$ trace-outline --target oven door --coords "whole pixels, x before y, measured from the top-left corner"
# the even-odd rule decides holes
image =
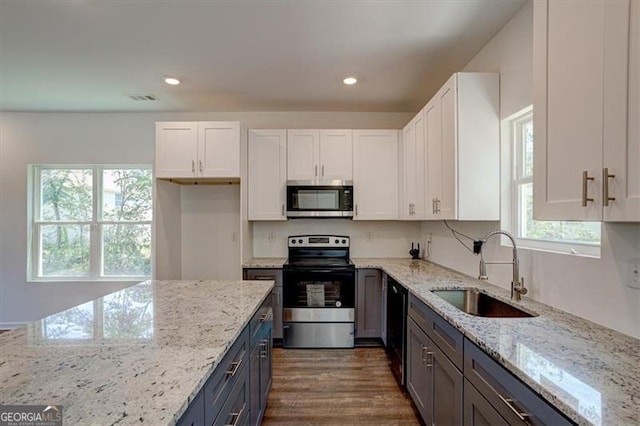
[[[290,309],[300,310],[305,316],[314,315],[312,311],[318,311],[317,316],[323,311],[326,321],[345,321],[345,319],[336,319],[335,314],[327,313],[331,310],[344,310],[349,309],[353,311],[355,307],[355,270],[316,269],[296,270],[289,270],[285,269],[283,278],[283,306],[285,310]],[[290,319],[293,321],[306,320],[301,318],[300,320]],[[290,311],[289,315],[293,315]]]
[[[283,348],[353,348],[355,331],[355,270],[321,270],[317,269],[293,270],[285,269],[283,273]]]

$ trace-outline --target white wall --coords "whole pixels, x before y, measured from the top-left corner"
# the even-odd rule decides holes
[[[101,164],[152,163],[154,154],[154,122],[176,120],[219,120],[240,121],[247,128],[400,128],[410,119],[411,114],[401,113],[289,112],[191,113],[0,113],[0,326],[34,320],[118,289],[129,284],[100,282],[26,283],[27,223],[27,164]],[[164,258],[159,259],[158,271],[181,270],[182,230],[174,228],[156,243],[162,245]],[[171,184],[160,184],[156,190],[164,192],[162,211],[171,219],[175,218],[183,201],[181,191]],[[193,199],[195,209],[198,200]]]
[[[253,251],[254,257],[287,257],[287,237],[291,235],[318,234],[328,234],[346,235],[351,237],[350,257],[409,257],[408,253],[411,247],[411,242],[419,243],[421,235],[421,222],[355,221],[344,219],[296,219],[283,222],[253,222]]]
[[[627,286],[631,275],[630,260],[640,258],[640,224],[602,224],[601,259],[520,249],[521,273],[530,292],[527,296],[627,334],[640,338],[640,291]],[[501,72],[501,118],[507,117],[532,103],[532,3],[528,2],[463,70],[471,72]],[[432,233],[431,259],[435,262],[474,276],[478,275],[478,258],[459,244],[441,222],[424,222],[422,228],[422,241],[426,241],[428,235]],[[498,222],[485,223],[471,222],[450,222],[454,228],[474,238],[480,238],[489,231],[500,226]],[[511,279],[511,268],[507,265],[487,265],[490,282],[509,289]],[[485,246],[487,259],[511,260],[511,248],[500,246],[499,238],[494,238]]]

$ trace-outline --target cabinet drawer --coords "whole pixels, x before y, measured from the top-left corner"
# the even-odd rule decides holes
[[[550,425],[557,426],[574,424],[537,394],[495,361],[470,341],[465,338],[464,345],[464,369],[465,377],[475,387],[510,425]]]
[[[201,390],[194,399],[189,406],[185,412],[177,423],[178,426],[199,426],[204,424],[204,400],[203,391]]]
[[[275,287],[282,286],[283,276],[282,269],[251,268],[253,269],[244,269],[244,279],[249,280],[271,280],[275,281]]]
[[[258,339],[258,335],[260,331],[262,326],[269,324],[273,322],[272,301],[271,295],[269,295],[264,301],[260,307],[254,315],[250,321],[249,327],[250,333],[250,345],[253,346]]]
[[[451,325],[427,306],[415,296],[410,293],[408,311],[409,316],[413,319],[444,353],[453,363],[458,369],[462,370],[463,362],[463,334]]]
[[[213,423],[234,386],[241,379],[241,375],[245,366],[248,362],[249,350],[248,351],[249,339],[247,328],[244,330],[220,363],[204,386],[204,400],[205,420],[208,425]]]
[[[249,392],[249,370],[246,365],[241,369],[237,380],[224,404],[219,411],[218,415],[212,423],[206,424],[221,425],[245,425],[249,424],[250,417]]]

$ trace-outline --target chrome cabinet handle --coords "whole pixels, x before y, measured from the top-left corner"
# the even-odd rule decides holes
[[[192,173],[195,173],[195,160],[192,160]]]
[[[252,278],[255,280],[274,280],[275,282],[275,276],[257,275]]]
[[[317,176],[318,176],[318,165],[315,165],[315,170],[314,175]]]
[[[427,361],[425,355],[425,351],[427,348],[423,345],[421,345],[421,360],[422,364],[426,364]]]
[[[238,422],[240,419],[245,408],[246,404],[243,404],[242,408],[237,412],[233,413],[230,413],[232,422],[224,425],[226,426],[237,426]]]
[[[589,176],[588,175],[588,171],[583,171],[582,182],[582,207],[586,207],[588,202],[593,202],[594,200],[593,198],[589,198],[588,196],[588,192],[587,185],[588,181],[593,181],[595,177]]]
[[[506,398],[502,396],[502,395],[498,393],[498,396],[511,410],[521,421],[526,422],[526,420],[530,415],[527,413],[523,413],[518,410],[514,405],[515,400],[511,398]]]
[[[268,340],[264,339],[262,339],[259,345],[264,349],[260,352],[260,357],[263,358],[268,358]]]
[[[355,208],[355,215],[358,216],[358,206],[356,203]]]
[[[281,207],[282,213],[283,218],[285,215],[285,206],[283,203]]]
[[[200,173],[203,173],[203,164],[202,160],[199,160],[199,169]]]
[[[321,167],[321,176],[324,177],[325,173],[325,168],[324,163]]]
[[[231,364],[233,367],[229,370],[226,371],[228,378],[233,377],[237,372],[242,362],[242,359],[241,359],[237,361],[236,361]]]
[[[425,364],[426,362],[426,367],[429,368],[433,366],[433,362],[432,361],[430,362],[429,358],[433,356],[433,352],[429,351],[429,348],[427,347],[426,355],[426,359]]]
[[[609,194],[609,179],[611,178],[615,178],[615,174],[610,174],[608,168],[603,168],[603,205],[605,206],[609,206],[609,201],[615,201],[616,197],[610,197]]]
[[[436,212],[436,200],[434,197],[432,200],[432,213],[435,214]]]

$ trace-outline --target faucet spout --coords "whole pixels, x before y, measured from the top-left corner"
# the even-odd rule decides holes
[[[524,278],[521,279],[519,273],[519,260],[517,246],[514,237],[509,232],[501,230],[495,230],[486,234],[481,241],[480,252],[479,279],[484,280],[488,279],[486,271],[486,264],[511,264],[512,268],[513,276],[511,284],[511,299],[513,300],[520,301],[523,295],[529,291],[524,286]],[[485,261],[482,248],[487,240],[491,237],[496,235],[505,235],[511,241],[513,248],[513,257],[512,261]]]

